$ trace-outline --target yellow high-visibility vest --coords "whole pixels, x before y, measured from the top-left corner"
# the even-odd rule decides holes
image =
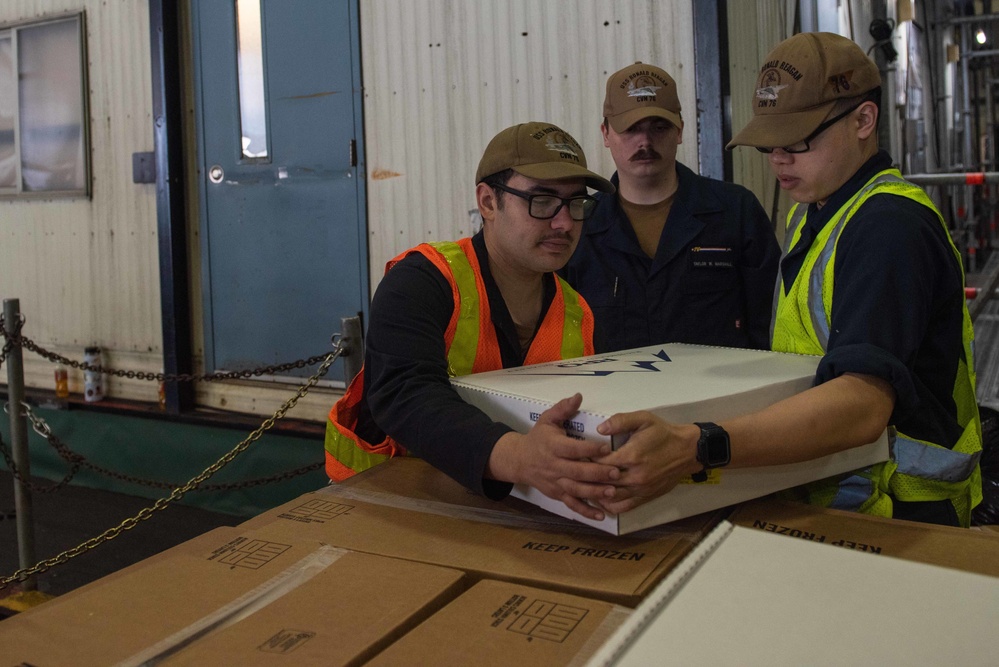
[[[892,497],[902,501],[951,501],[963,526],[970,525],[971,509],[981,501],[981,475],[978,463],[981,454],[982,436],[975,391],[975,375],[972,350],[974,335],[970,317],[965,303],[963,317],[963,352],[959,359],[952,395],[957,409],[957,420],[963,432],[953,449],[911,437],[892,428],[892,455],[890,460],[839,480],[808,486],[809,499],[817,504],[882,516],[892,517]],[[824,356],[828,345],[833,299],[835,255],[839,237],[857,209],[872,196],[886,193],[910,198],[935,212],[964,277],[962,260],[948,233],[942,216],[922,189],[904,180],[897,169],[887,169],[874,176],[833,215],[809,248],[800,271],[786,294],[782,282],[778,281],[775,312],[772,328],[772,350]],[[788,248],[793,248],[799,241],[806,222],[807,205],[796,204],[788,215],[787,228]]]

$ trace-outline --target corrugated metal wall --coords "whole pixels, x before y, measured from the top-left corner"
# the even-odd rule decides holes
[[[5,0],[0,6],[0,25],[6,26],[84,11],[88,57],[90,132],[93,198],[0,200],[0,298],[19,298],[21,311],[27,319],[24,334],[57,352],[82,360],[84,346],[97,344],[110,352],[104,361],[131,368],[160,371],[161,343],[155,200],[155,186],[132,184],[132,152],[152,150],[149,28],[147,4],[138,0],[109,4],[100,0]],[[52,365],[33,354],[25,354],[26,379],[30,385],[52,388]],[[71,390],[82,391],[82,374],[72,372]],[[135,391],[155,400],[156,387],[136,387]]]
[[[625,2],[606,0],[373,0],[361,3],[362,74],[364,83],[365,141],[367,158],[371,283],[376,287],[388,259],[419,242],[457,238],[471,233],[469,210],[474,208],[474,175],[481,153],[490,138],[505,127],[528,120],[551,121],[566,130],[582,144],[590,167],[608,177],[615,169],[599,133],[606,77],[636,60],[653,63],[667,70],[676,79],[687,128],[678,158],[696,169],[697,157],[691,2],[687,0],[650,0]]]
[[[582,142],[592,169],[610,176],[614,166],[598,132],[607,75],[637,59],[666,68],[676,79],[687,125],[678,158],[689,166],[697,166],[692,0],[360,0],[361,40],[372,289],[379,283],[385,261],[420,241],[457,238],[472,232],[469,210],[474,208],[473,176],[484,145],[500,129],[525,120],[547,120],[560,125]],[[106,349],[106,364],[139,370],[160,371],[161,346],[155,186],[131,183],[131,153],[152,150],[148,7],[145,0],[5,0],[0,6],[0,26],[81,11],[86,12],[93,199],[0,200],[0,297],[18,297],[28,321],[26,335],[65,355],[81,359],[84,345],[98,344]],[[771,46],[792,32],[795,0],[728,2],[733,126],[737,130],[748,120],[758,65]],[[287,392],[251,384],[198,387],[201,405],[269,414]],[[750,187],[770,211],[775,185],[763,156],[741,148],[734,153],[735,180]],[[28,383],[33,386],[52,387],[51,364],[27,354]],[[112,395],[154,400],[156,387],[139,381],[124,385],[112,380]],[[189,207],[193,272],[199,265],[195,201]],[[320,419],[331,400],[320,394],[302,416]],[[195,328],[201,328],[197,274],[192,276]],[[191,125],[185,128],[192,168],[195,158]],[[851,3],[854,25],[863,25],[857,3]],[[73,373],[73,391],[81,390],[82,374]],[[188,101],[186,118],[193,122],[193,111]],[[786,197],[777,216],[784,217]]]
[[[742,129],[751,118],[759,69],[767,53],[778,43],[793,34],[796,0],[759,0],[755,2],[728,2],[729,66],[733,133]],[[766,156],[751,148],[740,147],[733,149],[733,180],[747,187],[755,193],[774,222],[779,241],[783,238],[784,220],[792,202],[785,193],[780,192],[775,178],[770,169]],[[774,205],[775,191],[778,195],[776,215]]]
[[[374,287],[388,258],[422,240],[456,238],[470,232],[474,172],[484,144],[501,128],[527,120],[549,120],[566,128],[584,145],[592,168],[609,175],[614,167],[598,133],[604,87],[607,75],[637,59],[663,66],[677,79],[688,127],[678,158],[691,165],[697,165],[691,7],[687,0],[619,2],[592,0],[574,2],[446,0],[361,0],[361,29],[372,277]],[[97,0],[6,0],[0,7],[0,26],[82,11],[86,13],[93,199],[0,200],[0,297],[17,297],[28,320],[24,334],[56,352],[80,360],[84,345],[104,347],[106,366],[158,372],[162,363],[155,185],[131,182],[131,154],[152,149],[149,27],[147,2],[132,0],[110,4]],[[198,386],[200,405],[269,414],[287,391],[250,384]],[[154,401],[155,384],[110,378],[110,395]],[[25,356],[28,386],[52,387],[52,365],[30,353]],[[321,419],[331,400],[320,394],[294,416]],[[195,222],[192,218],[191,267],[199,266]],[[71,371],[71,391],[82,391],[82,373]],[[188,146],[194,162],[193,134],[187,127]],[[198,306],[197,275],[191,285]],[[199,357],[202,347],[196,331],[195,350]]]

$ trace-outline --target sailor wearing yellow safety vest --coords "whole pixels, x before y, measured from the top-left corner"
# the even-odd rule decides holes
[[[781,42],[767,56],[758,77],[752,120],[728,145],[750,145],[765,153],[781,188],[797,202],[789,217],[775,300],[772,345],[773,350],[822,356],[813,388],[761,411],[722,423],[710,436],[730,446],[730,466],[750,467],[808,460],[873,441],[887,426],[892,437],[890,461],[798,490],[813,503],[891,517],[968,527],[972,508],[981,501],[981,426],[975,396],[972,328],[965,301],[962,261],[935,206],[921,189],[903,180],[876,142],[882,80],[876,65],[849,39],[830,33],[801,33]],[[643,412],[614,416],[601,427],[604,433],[635,431],[627,446],[603,460],[625,469],[615,499],[602,503],[608,511],[622,511],[672,487],[676,476],[712,463],[698,460],[697,445],[704,427],[666,423]],[[640,481],[629,481],[632,465]]]

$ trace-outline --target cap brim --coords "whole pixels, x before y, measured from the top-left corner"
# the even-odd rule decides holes
[[[838,100],[834,100],[809,110],[780,114],[775,113],[755,115],[749,122],[725,147],[729,150],[740,145],[745,146],[771,148],[793,145],[805,139],[824,121]]]
[[[636,108],[613,116],[608,116],[608,122],[615,132],[622,133],[636,123],[650,117],[656,117],[666,119],[678,128],[682,129],[683,123],[681,116],[674,112],[659,107],[648,106]]]
[[[583,179],[588,187],[602,192],[613,193],[617,188],[608,180],[583,167],[562,162],[547,162],[543,163],[513,166],[513,170],[529,178],[540,180],[552,180]]]

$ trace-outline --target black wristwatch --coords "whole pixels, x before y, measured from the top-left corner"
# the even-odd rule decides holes
[[[712,422],[694,422],[702,430],[697,443],[696,459],[703,466],[704,470],[692,476],[695,482],[705,482],[707,478],[706,470],[721,467],[728,465],[731,459],[731,450],[729,436],[725,429]]]

